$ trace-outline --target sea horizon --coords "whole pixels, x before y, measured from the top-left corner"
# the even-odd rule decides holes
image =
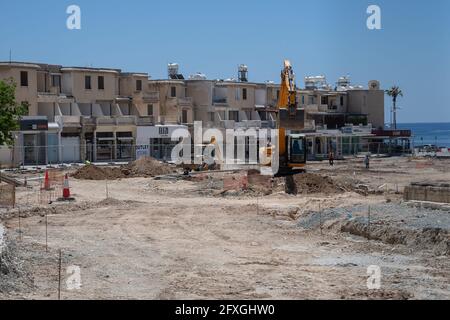
[[[439,147],[445,147],[450,148],[450,122],[426,122],[408,123],[397,123],[398,130],[399,129],[411,130],[413,135],[413,145],[425,145],[429,144],[438,146]]]

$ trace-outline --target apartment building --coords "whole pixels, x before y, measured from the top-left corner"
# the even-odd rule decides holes
[[[258,84],[253,83],[221,80],[203,80],[205,79],[196,80],[192,79],[187,81],[188,92],[192,96],[195,113],[195,119],[203,122],[205,127],[214,127],[223,129],[256,128],[261,126],[261,118],[258,112],[257,103],[257,98]]]
[[[162,79],[158,80],[149,80],[146,84],[147,88],[152,95],[155,95],[155,103],[147,103],[148,114],[154,118],[154,126],[147,126],[139,125],[137,128],[137,146],[139,156],[146,155],[162,160],[170,160],[172,150],[178,142],[171,139],[171,135],[175,130],[192,128],[194,117],[192,98],[188,96],[186,83],[178,79]]]
[[[317,127],[324,129],[340,129],[348,124],[357,125],[371,125],[376,128],[384,128],[384,91],[380,89],[380,83],[377,81],[370,81],[367,89],[360,86],[351,86],[349,77],[341,77],[334,88],[330,85],[326,83],[326,78],[322,76],[305,77],[306,90],[300,90],[301,100],[301,104],[304,105],[306,112],[306,119],[314,122]]]
[[[171,133],[180,128],[192,129],[193,121],[202,121],[204,127],[221,129],[276,128],[277,104],[281,86],[272,82],[259,83],[249,82],[247,66],[239,66],[239,79],[209,80],[204,74],[195,74],[186,79],[179,73],[177,64],[168,65],[168,79],[152,80],[147,73],[125,73],[118,69],[83,67],[68,67],[35,63],[10,62],[0,64],[0,79],[12,78],[17,84],[16,97],[17,102],[28,102],[28,116],[21,121],[21,131],[16,134],[15,162],[30,165],[92,161],[128,161],[140,155],[149,155],[159,159],[168,159],[176,142],[171,140]],[[291,131],[309,133],[321,133],[310,137],[310,150],[324,154],[333,139],[325,130],[340,130],[350,125],[384,127],[384,94],[378,81],[370,81],[368,89],[351,85],[348,77],[341,77],[334,88],[327,84],[324,76],[305,78],[305,88],[299,88],[297,92],[298,107],[295,113],[290,112],[279,115],[284,127]]]
[[[22,119],[21,130],[15,134],[16,145],[10,158],[17,165],[42,165],[54,163],[66,163],[90,161],[128,161],[135,158],[137,133],[137,128],[159,125],[160,121],[169,124],[178,118],[187,122],[192,121],[192,112],[183,118],[184,113],[180,109],[180,115],[173,115],[170,109],[166,114],[166,119],[160,119],[160,91],[151,91],[155,88],[149,85],[149,76],[144,73],[122,73],[119,69],[72,67],[54,65],[12,62],[0,63],[0,79],[12,79],[17,84],[16,97],[17,102],[26,102],[28,106],[28,115]],[[180,98],[183,108],[190,108],[185,99]]]

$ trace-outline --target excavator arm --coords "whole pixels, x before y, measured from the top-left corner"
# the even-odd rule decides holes
[[[295,75],[291,64],[288,60],[284,60],[284,67],[281,73],[281,85],[279,97],[277,104],[277,123],[278,135],[279,171],[276,176],[289,176],[303,172],[305,167],[307,154],[306,137],[301,134],[286,134],[286,128],[283,123],[281,114],[283,113],[283,118],[289,118],[290,121],[298,121],[297,118],[298,105],[297,100],[297,88],[295,82]],[[274,154],[274,147],[271,147],[270,154]]]
[[[290,61],[286,60],[284,62],[284,67],[281,74],[281,87],[277,107],[279,111],[282,109],[286,109],[290,111],[290,113],[295,112],[297,108],[296,86],[295,81],[295,75],[292,67]]]

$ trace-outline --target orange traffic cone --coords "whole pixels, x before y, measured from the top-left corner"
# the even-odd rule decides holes
[[[70,190],[68,178],[68,174],[66,174],[64,178],[63,194],[63,198],[68,199],[66,198],[70,198]]]
[[[48,191],[48,189],[49,191],[51,187],[50,186],[49,173],[47,169],[45,172],[44,185],[44,189]]]
[[[69,184],[68,174],[65,174],[63,188],[63,197],[57,200],[62,201],[71,201],[76,200],[72,197],[71,196]]]

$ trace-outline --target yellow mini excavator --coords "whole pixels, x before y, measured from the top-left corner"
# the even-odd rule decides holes
[[[297,97],[296,92],[295,75],[290,63],[287,59],[284,63],[284,68],[281,75],[281,87],[277,107],[278,150],[279,156],[279,167],[278,172],[274,175],[277,177],[287,177],[304,172],[307,158],[307,145],[305,135],[291,133],[286,135],[286,125],[291,129],[297,127],[299,123],[303,123],[303,116],[302,111],[298,109]],[[261,150],[268,158],[274,154],[276,147],[272,145]],[[272,165],[271,163],[266,165]]]

